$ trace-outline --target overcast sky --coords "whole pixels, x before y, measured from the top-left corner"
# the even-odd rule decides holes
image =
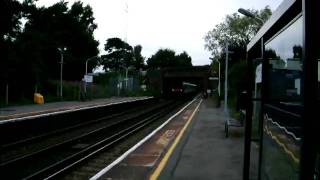
[[[93,8],[95,20],[99,27],[95,32],[95,37],[100,43],[99,49],[101,54],[103,54],[103,46],[108,38],[114,37],[127,38],[128,43],[133,46],[139,44],[143,46],[142,55],[148,58],[160,48],[169,48],[175,50],[178,54],[185,50],[192,58],[193,65],[202,65],[209,64],[210,53],[204,49],[204,40],[203,38],[208,31],[214,28],[215,25],[223,21],[226,15],[236,12],[238,8],[253,9],[261,9],[268,5],[274,11],[283,0],[82,0],[83,4],[88,4]],[[43,6],[50,6],[60,0],[39,0],[36,5]],[[70,5],[76,0],[64,0]]]

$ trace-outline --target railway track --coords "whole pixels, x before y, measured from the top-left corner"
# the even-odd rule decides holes
[[[115,121],[136,112],[140,112],[146,109],[145,105],[140,107],[134,108],[131,110],[126,110],[122,112],[110,115],[96,119],[77,124],[45,133],[38,135],[29,137],[5,144],[0,146],[0,153],[1,161],[9,161],[18,157],[28,154],[28,152],[36,152],[51,145],[59,142],[63,142],[76,137],[81,134],[92,131],[99,128],[103,126],[109,125],[111,120]]]
[[[9,149],[23,145],[33,144],[33,146],[38,146],[33,142],[41,141],[46,142],[49,146],[42,146],[35,151],[31,149],[25,151],[29,153],[17,153],[17,151],[8,155],[9,159],[1,158],[0,169],[2,176],[12,179],[33,179],[54,178],[58,177],[82,163],[111,147],[127,138],[131,135],[136,133],[167,114],[179,104],[173,102],[164,102],[149,108],[143,107],[140,112],[135,111],[130,113],[121,114],[121,113],[106,117],[108,119],[113,119],[107,123],[101,123],[101,118],[97,120],[92,121],[92,126],[86,128],[91,123],[84,123],[80,125],[77,125],[38,136],[9,144],[3,145],[3,149]],[[68,132],[73,135],[66,138]],[[64,138],[57,138],[63,134]],[[94,161],[99,162],[99,158]]]

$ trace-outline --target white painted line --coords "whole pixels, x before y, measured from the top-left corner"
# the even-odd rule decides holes
[[[273,124],[277,126],[279,126],[277,127],[285,131],[286,134],[291,136],[297,141],[301,141],[301,138],[296,137],[296,135],[292,132],[287,130],[286,127],[282,126],[276,122],[273,121],[272,118],[269,118],[267,113],[266,115],[265,113],[265,118],[267,118],[267,120],[271,122]]]
[[[102,176],[112,168],[119,163],[131,153],[148,140],[156,133],[160,130],[166,125],[174,118],[182,112],[191,104],[196,100],[197,100],[197,97],[195,98],[180,110],[172,116],[169,119],[156,129],[143,139],[127,151],[114,161],[110,164],[95,175],[89,179],[92,180],[96,180]]]
[[[90,106],[74,109],[65,110],[61,111],[54,112],[41,114],[30,116],[15,118],[13,118],[5,120],[0,120],[0,125],[3,124],[7,123],[11,123],[19,121],[31,119],[40,117],[44,117],[54,115],[66,113],[70,112],[74,112],[82,110],[91,109],[101,107],[105,107],[118,104],[126,103],[130,102],[139,101],[145,100],[153,98],[154,97],[145,97],[145,98],[129,100],[125,101],[121,101],[107,104],[100,105]]]

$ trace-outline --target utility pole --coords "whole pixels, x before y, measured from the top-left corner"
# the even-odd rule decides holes
[[[221,74],[221,69],[220,64],[221,66],[219,59],[218,61],[217,59],[219,72],[218,77],[218,94],[220,99],[221,91],[221,83],[220,80],[221,82],[220,78],[221,78],[220,72]]]
[[[250,169],[250,164],[251,144],[251,129],[252,123],[250,119],[245,127],[245,136],[244,151],[243,170],[243,179],[245,180],[249,179]],[[259,162],[258,173],[258,177],[260,180],[261,176],[261,165],[262,159],[263,139],[263,132],[262,134],[263,128],[263,123],[259,121],[260,138],[259,147],[259,157],[258,164]],[[256,19],[262,26],[264,23],[263,19],[262,19],[257,16],[256,16],[247,10],[240,8],[239,7],[238,12],[248,17]],[[263,54],[264,48],[263,39],[262,37],[260,41],[261,43],[261,55]],[[255,80],[255,98],[256,96],[256,92],[257,88],[256,83],[257,83]],[[260,111],[260,118],[262,116]],[[261,58],[262,58],[263,61],[263,55]]]
[[[124,36],[124,41],[127,42],[127,35],[128,31],[127,33],[128,29],[128,8],[129,10],[128,4],[129,3],[125,2],[125,14],[126,12],[125,19],[125,36],[124,34],[125,38]]]
[[[210,58],[208,58],[214,61],[212,62],[217,62],[218,64],[218,93],[220,99],[221,93],[221,64],[219,60],[218,59]]]
[[[227,105],[228,101],[228,83],[227,85],[228,81],[228,53],[229,55],[228,46],[228,42],[226,42],[226,55],[225,70],[225,85],[224,100],[224,112],[227,113],[228,113],[228,109]]]
[[[127,91],[128,87],[128,67],[124,68],[126,69],[125,79],[126,85],[125,83],[126,89]]]
[[[7,106],[9,103],[9,86],[7,82],[6,84],[6,96],[5,101]]]
[[[93,59],[98,57],[99,56],[94,56],[86,60],[85,65],[85,75],[87,75],[88,61],[93,60]],[[84,92],[86,93],[87,91],[87,83],[85,80]]]
[[[62,100],[63,96],[63,85],[62,81],[63,77],[63,53],[61,53],[61,57],[60,68],[60,97]]]
[[[63,97],[63,81],[62,83],[63,77],[63,71],[64,55],[64,51],[67,49],[65,48],[58,48],[59,51],[61,56],[61,61],[59,62],[60,64],[60,98],[62,101]]]

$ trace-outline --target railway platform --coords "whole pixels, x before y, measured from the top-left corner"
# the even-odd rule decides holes
[[[165,179],[163,180],[172,179],[178,180],[191,179],[220,179],[237,180],[242,178],[243,140],[243,128],[237,128],[232,130],[229,138],[225,138],[224,127],[224,114],[222,108],[216,108],[214,104],[211,100],[195,99],[178,112],[170,118],[161,126],[146,137],[112,163],[91,178],[91,180],[98,179],[114,180],[123,179]]]
[[[66,101],[56,102],[41,104],[36,104],[19,106],[15,106],[0,108],[0,121],[13,119],[16,118],[22,118],[32,116],[42,115],[44,114],[61,112],[80,109],[93,107],[98,106],[110,105],[115,104],[129,102],[146,99],[151,97],[110,97],[112,98],[97,99],[89,101]]]

